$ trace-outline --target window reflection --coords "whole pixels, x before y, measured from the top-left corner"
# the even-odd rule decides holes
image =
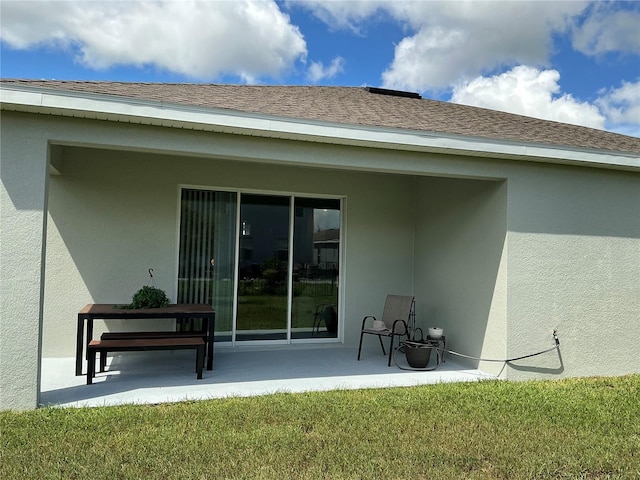
[[[237,209],[238,193],[183,189],[181,200],[178,301],[185,303],[210,303],[216,311],[216,341],[247,340],[279,340],[311,338],[338,338],[338,295],[340,264],[340,200],[295,197],[291,215],[291,196],[240,194],[240,209]],[[293,252],[290,251],[291,220],[293,216]],[[291,301],[291,329],[287,320]],[[236,244],[239,248],[236,265]]]
[[[241,223],[238,296],[236,332],[236,340],[281,340],[287,338],[288,275],[290,208],[290,198],[281,196],[257,195],[242,195],[240,213]]]
[[[292,327],[292,338],[335,338],[338,334],[338,295],[340,236],[340,200],[325,199],[295,198],[295,206],[293,272]]]

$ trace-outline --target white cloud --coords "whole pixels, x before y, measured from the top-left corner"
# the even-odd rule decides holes
[[[0,38],[11,47],[21,49],[44,45],[67,48],[77,52],[77,61],[91,68],[103,69],[122,64],[142,66],[151,65],[197,79],[211,79],[224,74],[235,74],[249,83],[263,76],[278,76],[293,66],[296,60],[306,58],[306,43],[298,28],[290,23],[289,17],[281,12],[275,2],[242,0],[217,2],[211,1],[131,1],[123,2],[95,1],[2,1],[2,18]]]
[[[571,34],[574,48],[588,55],[597,55],[612,52],[638,54],[640,50],[640,3],[570,1],[556,2],[540,1],[482,2],[442,1],[342,1],[309,0],[296,4],[308,9],[332,28],[346,28],[358,33],[364,32],[384,14],[399,23],[407,33],[395,46],[395,54],[387,70],[382,73],[383,87],[421,92],[454,89],[451,101],[501,110],[534,117],[610,130],[629,135],[640,136],[640,84],[624,82],[621,87],[600,93],[600,97],[592,103],[578,100],[568,93],[560,91],[559,72],[550,68],[549,60],[554,51],[554,35]],[[501,75],[487,75],[511,68]]]
[[[546,65],[552,46],[552,33],[564,31],[568,27],[570,16],[583,9],[583,4],[576,2],[480,2],[476,3],[446,2],[434,4],[418,4],[424,7],[437,6],[420,11],[407,9],[407,17],[417,29],[417,34],[402,40],[396,47],[395,57],[391,65],[382,75],[384,85],[393,88],[406,88],[419,91],[445,88],[457,81],[473,78],[483,73],[505,66],[521,64]]]
[[[334,58],[329,66],[325,67],[322,62],[312,62],[308,70],[307,77],[311,82],[316,83],[324,79],[329,79],[344,71],[345,60],[339,56]]]
[[[599,55],[612,52],[630,53],[635,54],[640,53],[640,4],[633,4],[634,9],[616,10],[617,6],[616,2],[598,2],[593,4],[585,20],[574,28],[572,41],[574,48],[588,55]]]
[[[579,1],[559,2],[443,2],[417,1],[408,2],[392,1],[350,2],[336,1],[307,1],[300,4],[312,10],[316,16],[336,28],[345,27],[355,30],[382,13],[387,14],[405,27],[409,34],[396,45],[395,56],[387,70],[382,75],[383,87],[419,91],[443,89],[462,79],[470,79],[502,67],[520,64],[546,65],[553,46],[552,35],[570,28],[572,18],[584,10],[588,3]]]
[[[614,88],[601,92],[601,96],[595,102],[600,108],[603,113],[607,117],[609,129],[616,132],[640,137],[640,80],[634,82],[623,82],[619,88]]]
[[[569,94],[562,94],[559,84],[560,74],[555,70],[540,70],[536,68],[527,66],[518,66],[500,75],[489,77],[479,77],[471,81],[463,82],[454,87],[453,94],[451,98],[451,102],[482,107],[549,120],[585,126],[600,129],[605,129],[605,117],[596,106],[589,103],[578,101]]]
[[[295,0],[289,0],[284,3],[289,8],[303,8],[309,10],[315,16],[333,29],[347,29],[357,34],[362,34],[363,23],[385,7],[389,1],[361,0],[307,0],[303,1]]]

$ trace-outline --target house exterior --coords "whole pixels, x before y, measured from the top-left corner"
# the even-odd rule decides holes
[[[416,325],[444,327],[448,348],[472,357],[501,360],[550,348],[554,329],[562,341],[560,351],[507,364],[470,360],[470,365],[511,380],[593,375],[622,375],[640,370],[640,139],[587,128],[424,99],[417,95],[371,88],[262,86],[1,80],[0,85],[1,115],[1,270],[0,409],[29,409],[38,405],[41,357],[73,357],[77,313],[86,303],[126,303],[149,279],[147,271],[153,268],[153,282],[175,302],[211,302],[217,311],[216,340],[233,346],[247,342],[282,345],[333,342],[357,347],[362,316],[381,313],[386,294],[416,295]],[[317,306],[332,303],[338,315],[337,328],[312,328]],[[379,349],[375,337],[367,347]]]

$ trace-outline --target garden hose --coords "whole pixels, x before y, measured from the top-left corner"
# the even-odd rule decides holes
[[[488,359],[479,357],[475,357],[463,354],[450,350],[442,350],[434,345],[425,348],[432,348],[436,351],[437,357],[437,362],[434,367],[426,368],[405,367],[397,363],[395,357],[399,350],[400,351],[404,352],[404,342],[395,351],[393,360],[397,367],[404,370],[423,371],[432,371],[438,368],[443,361],[443,357],[444,353],[480,361],[507,363],[540,355],[559,349],[560,343],[556,330],[554,329],[553,333],[554,343],[555,343],[553,347],[531,354],[505,359]]]
[[[530,354],[506,359],[488,359],[461,354],[457,352],[446,350],[444,351],[447,353],[465,358],[489,362],[494,362],[507,363],[543,354],[559,349],[560,343],[557,335],[557,331],[555,329],[553,332],[553,336],[555,344],[554,346],[545,350]]]

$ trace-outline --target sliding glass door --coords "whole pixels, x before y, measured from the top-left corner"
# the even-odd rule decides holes
[[[288,290],[289,268],[290,198],[282,196],[252,195],[242,195],[240,207],[240,224],[236,337],[236,341],[253,340],[286,340],[288,331]]]
[[[340,200],[281,195],[243,194],[228,192],[182,189],[181,199],[178,303],[211,303],[216,311],[216,341],[240,342],[274,340],[282,343],[299,340],[339,338],[338,299],[340,264]]]
[[[180,238],[178,273],[178,303],[204,303],[212,305],[216,313],[216,341],[231,341],[233,326],[236,234],[237,200],[237,193],[201,190],[183,189],[181,193]]]
[[[340,248],[340,201],[336,199],[295,198],[293,261],[294,265],[291,334],[293,339],[308,338],[336,338],[338,330],[338,292]]]

